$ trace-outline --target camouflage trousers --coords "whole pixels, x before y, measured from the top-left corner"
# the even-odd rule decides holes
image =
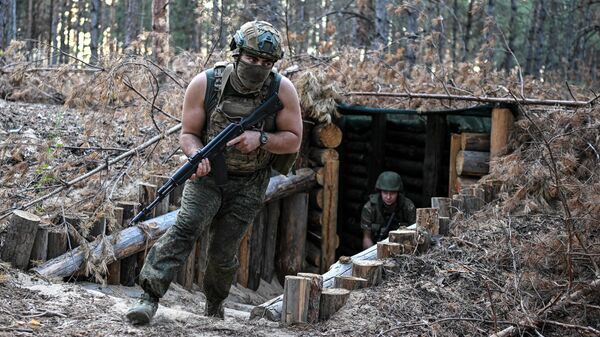
[[[269,180],[269,170],[260,170],[248,176],[229,176],[228,182],[223,186],[217,186],[213,177],[209,176],[185,183],[181,207],[176,222],[151,248],[139,276],[139,283],[144,290],[151,295],[160,298],[165,294],[178,271],[183,265],[200,235],[209,235],[208,254],[204,282],[204,292],[208,302],[219,303],[227,297],[239,263],[236,255],[241,241],[248,227],[261,207]]]

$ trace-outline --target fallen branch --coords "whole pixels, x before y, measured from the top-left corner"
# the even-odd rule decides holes
[[[28,208],[59,193],[64,190],[90,177],[116,163],[122,160],[138,153],[139,151],[144,149],[155,143],[169,135],[181,130],[181,124],[178,124],[168,130],[164,134],[160,134],[152,138],[140,145],[99,166],[91,171],[85,174],[67,182],[62,186],[45,195],[34,200],[26,204],[11,208],[2,211],[2,215],[0,215],[0,220],[3,219],[9,215],[16,209],[23,210]]]
[[[417,98],[444,100],[454,100],[471,101],[493,103],[502,103],[511,104],[518,103],[524,105],[536,105],[553,106],[557,105],[571,107],[584,107],[592,105],[598,98],[598,97],[585,101],[552,100],[528,98],[519,98],[515,103],[515,99],[511,97],[509,98],[480,96],[460,95],[435,94],[423,93],[414,93],[406,92],[402,93],[384,92],[349,92],[344,94],[346,96],[367,96],[390,97]]]

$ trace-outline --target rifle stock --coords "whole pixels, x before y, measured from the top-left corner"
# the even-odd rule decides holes
[[[144,219],[156,205],[178,186],[181,185],[195,173],[198,165],[203,159],[207,158],[211,160],[224,151],[228,142],[263,120],[268,116],[275,113],[283,108],[283,104],[275,93],[266,100],[250,114],[238,122],[230,124],[217,135],[202,148],[198,150],[195,154],[170,177],[167,182],[158,189],[156,198],[136,215],[129,223],[129,226]]]

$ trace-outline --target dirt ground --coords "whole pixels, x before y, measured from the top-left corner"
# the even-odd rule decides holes
[[[139,289],[120,287],[101,288],[98,284],[49,282],[0,265],[0,336],[391,336],[486,336],[513,327],[512,336],[600,336],[600,292],[598,288],[600,244],[598,196],[600,192],[600,158],[595,149],[600,147],[598,110],[569,112],[555,111],[538,124],[551,140],[567,203],[560,203],[558,188],[539,153],[544,153],[543,143],[531,136],[531,125],[524,121],[518,122],[510,154],[500,159],[490,177],[505,181],[499,198],[471,217],[459,214],[452,222],[451,234],[421,256],[404,255],[387,263],[383,283],[376,287],[353,292],[348,303],[328,321],[310,325],[284,327],[275,322],[248,320],[250,308],[280,294],[281,286],[266,284],[256,293],[234,287],[228,301],[225,321],[204,318],[201,292],[190,292],[174,285],[162,302],[155,320],[147,327],[132,326],[123,320],[123,314],[139,293]],[[114,131],[115,137],[96,137],[85,123],[91,117],[83,113],[57,106],[0,101],[0,212],[61,186],[61,182],[88,171],[104,161],[108,154],[74,147],[128,148],[140,142],[125,130],[119,118],[108,118],[107,128]],[[142,162],[148,160],[143,173],[131,168],[131,164],[114,165],[108,173],[74,187],[69,193],[50,198],[35,209],[48,222],[61,206],[93,210],[97,203],[93,190],[110,190],[119,177],[122,187],[114,193],[128,193],[127,184],[132,184],[145,172],[158,170],[149,163],[167,159],[174,145],[167,142],[152,153],[159,159],[137,158]],[[170,162],[162,168],[166,172],[178,163]],[[564,215],[565,206],[572,212],[570,218]]]

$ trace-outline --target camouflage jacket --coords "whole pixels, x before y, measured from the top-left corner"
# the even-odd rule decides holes
[[[401,194],[398,195],[397,201],[394,205],[388,206],[384,204],[379,193],[369,195],[369,201],[363,207],[361,215],[361,227],[365,230],[370,230],[372,239],[376,242],[385,239],[388,235],[389,231],[399,228],[400,224],[406,226],[415,223],[416,217],[416,209],[412,201]]]

